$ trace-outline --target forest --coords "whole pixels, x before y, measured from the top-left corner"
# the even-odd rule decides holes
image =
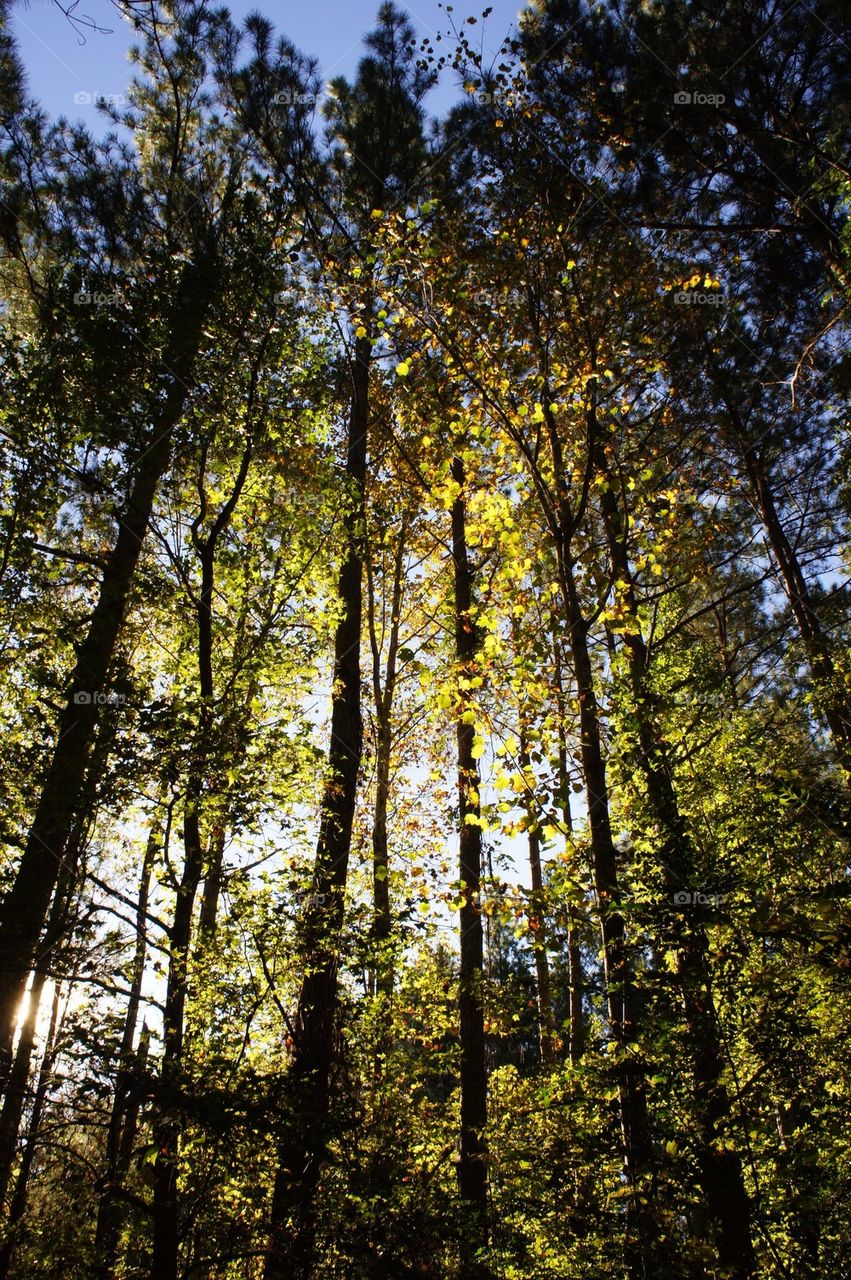
[[[444,11],[440,36],[423,35],[393,0],[378,7],[354,75],[322,82],[316,62],[259,12],[240,19],[201,0],[114,0],[115,18],[134,42],[126,98],[99,102],[102,130],[47,113],[31,93],[5,1],[0,32],[0,726],[5,764],[0,775],[0,1280],[851,1280],[851,648],[848,305],[851,298],[851,8],[846,0],[532,0],[493,59],[482,52],[483,14]],[[437,82],[451,84],[454,104],[437,118],[428,107]]]

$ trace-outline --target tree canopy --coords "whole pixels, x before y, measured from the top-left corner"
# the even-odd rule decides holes
[[[842,3],[533,0],[491,63],[475,33],[485,14],[453,15],[439,40],[421,36],[394,0],[381,4],[355,74],[322,88],[315,62],[257,12],[243,22],[198,0],[115,2],[137,39],[126,104],[102,103],[104,133],[48,116],[31,96],[12,34],[0,30],[0,560],[2,788],[0,910],[0,1280],[703,1280],[819,1280],[850,1275],[851,655],[848,306],[851,273],[850,16]],[[455,77],[457,104],[436,120],[428,96],[442,75]]]

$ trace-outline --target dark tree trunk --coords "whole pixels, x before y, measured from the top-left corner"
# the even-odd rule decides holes
[[[479,767],[474,752],[475,726],[459,713],[457,724],[457,763],[459,806],[460,952],[459,996],[459,1027],[461,1052],[460,1085],[461,1104],[458,1185],[466,1216],[462,1224],[460,1280],[483,1280],[492,1273],[481,1257],[489,1243],[488,1183],[486,1137],[487,1107],[487,1079],[484,1030],[483,981],[484,942],[480,896],[482,849]],[[456,655],[460,672],[469,679],[477,673],[479,639],[472,613],[474,580],[468,554],[466,534],[465,474],[462,460],[454,458],[451,475],[460,489],[452,507],[452,547],[453,553]],[[466,698],[460,697],[459,711],[466,709]]]
[[[797,555],[785,532],[774,498],[769,478],[763,465],[758,446],[749,442],[744,422],[736,409],[728,403],[727,408],[732,426],[732,433],[745,467],[754,501],[758,509],[790,606],[808,655],[815,690],[816,706],[828,726],[837,756],[848,780],[851,784],[851,708],[835,662],[831,643],[823,628],[805,575]]]
[[[29,1005],[26,1018],[22,1026],[0,1118],[0,1210],[4,1206],[15,1163],[20,1125],[26,1101],[30,1069],[36,1041],[36,1024],[47,975],[43,968],[37,968],[33,975],[29,993]]]
[[[375,768],[376,784],[372,834],[373,858],[373,954],[374,975],[372,985],[377,993],[389,995],[393,984],[393,960],[387,953],[392,931],[392,920],[389,886],[389,870],[387,820],[390,789],[390,774],[393,739],[392,717],[397,675],[400,618],[403,588],[406,523],[403,518],[394,564],[391,606],[391,615],[385,673],[382,678],[382,656],[375,621],[376,603],[372,571],[367,560],[367,572],[370,640],[372,652],[373,688],[377,729]]]
[[[578,1063],[584,1051],[585,1033],[583,1002],[585,978],[582,962],[580,939],[580,918],[576,907],[571,901],[567,908],[567,940],[568,979],[569,1055],[571,1063]],[[553,634],[552,638],[556,701],[558,716],[558,778],[563,822],[568,836],[574,831],[570,797],[571,788],[567,765],[566,706],[561,649],[553,619]]]
[[[222,889],[224,862],[224,852],[227,834],[223,825],[217,825],[212,831],[207,858],[207,866],[199,916],[199,931],[205,942],[211,941],[215,936],[218,920],[218,908]]]
[[[306,970],[299,996],[292,1061],[289,1071],[272,1204],[269,1246],[264,1272],[265,1280],[308,1280],[313,1266],[315,1231],[315,1195],[326,1147],[330,1102],[330,1081],[336,1004],[339,938],[344,916],[344,902],[363,737],[360,682],[363,579],[363,520],[369,414],[369,373],[372,349],[368,338],[356,340],[346,468],[350,483],[349,504],[345,519],[347,549],[337,588],[343,607],[335,638],[334,687],[327,781],[325,786],[311,895],[301,919],[301,942]]]
[[[732,1280],[745,1280],[754,1274],[756,1263],[751,1236],[751,1208],[738,1155],[734,1151],[718,1149],[718,1126],[731,1120],[731,1105],[723,1080],[723,1060],[720,1039],[712,1005],[707,941],[703,928],[684,917],[671,915],[667,934],[677,953],[677,975],[692,1055],[695,1104],[701,1132],[699,1155],[700,1180],[707,1204],[716,1225],[719,1261]],[[663,836],[658,856],[669,901],[673,906],[675,893],[688,887],[695,862],[689,835],[679,807],[655,697],[648,685],[649,654],[642,635],[622,512],[613,484],[607,483],[602,492],[601,506],[613,578],[620,583],[624,607],[633,624],[622,634],[630,680],[630,711],[636,726],[635,774],[643,779],[652,812]],[[608,483],[611,479],[597,429],[595,407],[592,401],[588,429],[598,471]]]
[[[572,1063],[578,1063],[584,1051],[585,1043],[585,1029],[583,1005],[583,995],[585,987],[585,976],[582,962],[578,913],[572,903],[567,909],[567,948],[569,995],[569,1056]]]
[[[76,877],[65,864],[51,905],[49,918],[36,960],[29,995],[27,1015],[22,1026],[0,1116],[0,1209],[5,1202],[16,1156],[21,1120],[26,1102],[32,1058],[35,1046],[37,1020],[46,981],[52,970],[55,976],[58,971],[57,956],[60,942],[67,926]],[[84,838],[80,830],[78,841],[73,841],[78,847]],[[76,867],[76,855],[73,860]]]
[[[6,1223],[6,1232],[0,1251],[0,1280],[7,1280],[12,1261],[19,1228],[27,1208],[30,1172],[36,1152],[43,1113],[47,1097],[56,1056],[60,1006],[60,984],[56,983],[54,990],[50,1022],[28,1127],[27,1134]]]
[[[593,668],[588,642],[589,629],[577,583],[573,539],[587,507],[588,483],[594,466],[589,439],[582,493],[574,510],[558,425],[550,404],[545,351],[539,346],[544,423],[553,472],[553,490],[534,466],[533,472],[539,492],[544,493],[544,508],[555,546],[559,584],[579,713],[580,754],[587,798],[592,882],[599,910],[608,1021],[616,1052],[615,1074],[624,1163],[624,1174],[629,1192],[625,1258],[629,1280],[645,1280],[667,1251],[660,1235],[654,1204],[653,1181],[655,1163],[650,1133],[643,1066],[632,1048],[636,1035],[633,1012],[634,996],[618,873],[618,859],[611,831],[608,782]]]
[[[115,1089],[106,1142],[106,1166],[101,1185],[95,1239],[98,1273],[106,1280],[110,1280],[114,1273],[120,1232],[123,1218],[123,1205],[116,1191],[120,1188],[127,1171],[122,1165],[121,1155],[134,1069],[137,1063],[134,1045],[147,952],[147,912],[151,877],[161,842],[161,835],[158,829],[152,827],[147,840],[138,890],[136,916],[136,937],[129,994],[117,1066]]]
[[[581,755],[587,795],[593,882],[600,915],[608,1018],[619,1061],[616,1072],[626,1180],[630,1189],[627,1261],[630,1278],[651,1274],[657,1234],[651,1200],[652,1176],[655,1162],[650,1137],[643,1069],[630,1047],[635,1038],[632,983],[617,869],[617,856],[611,833],[607,774],[602,748],[599,713],[592,665],[588,645],[588,625],[583,616],[571,559],[563,556],[563,572],[573,668],[579,703]]]
[[[390,724],[381,718],[378,725],[375,768],[376,774],[376,786],[372,832],[373,864],[373,902],[374,988],[376,992],[388,994],[392,986],[392,969],[386,949],[392,932],[392,924],[389,885],[389,865],[387,823],[390,783],[390,768],[392,741]]]
[[[161,1071],[163,1104],[152,1128],[157,1152],[154,1166],[152,1280],[177,1280],[180,1239],[179,1226],[178,1166],[182,1120],[178,1103],[183,1073],[183,1046],[193,921],[196,899],[205,868],[205,855],[201,831],[201,810],[207,787],[208,764],[212,749],[211,738],[215,720],[213,660],[213,609],[216,555],[219,538],[227,528],[246,481],[252,455],[250,438],[230,495],[217,514],[206,537],[200,531],[206,511],[206,498],[202,498],[201,509],[192,527],[192,540],[201,564],[201,585],[196,605],[199,708],[192,753],[188,767],[184,814],[184,862],[170,934],[170,963],[163,1017],[163,1054]],[[201,459],[200,486],[203,495],[207,454],[205,446]]]
[[[533,796],[527,786],[524,791],[531,890],[530,899],[532,943],[536,975],[536,988],[538,1011],[540,1053],[542,1062],[549,1064],[554,1061],[554,1021],[549,963],[547,949],[548,931],[541,856],[541,843],[539,829],[540,814],[537,812]],[[519,732],[521,770],[526,778],[531,772],[531,761],[528,748],[527,733],[521,709]]]
[[[117,537],[103,573],[98,597],[71,679],[66,705],[59,721],[53,755],[36,808],[33,824],[14,882],[0,906],[0,1087],[9,1071],[17,1013],[62,864],[84,784],[88,760],[100,719],[99,697],[104,697],[134,575],[160,481],[170,462],[173,432],[182,414],[190,388],[210,291],[211,267],[192,266],[184,270],[171,335],[156,382],[165,390],[134,470],[134,483],[119,520]]]
[[[185,1008],[188,991],[188,970],[195,900],[202,874],[204,858],[199,826],[200,792],[193,787],[193,795],[188,795],[184,815],[184,868],[177,892],[174,916],[170,933],[170,963],[163,1019],[163,1053],[161,1069],[161,1105],[152,1128],[154,1142],[157,1148],[153,1187],[154,1223],[151,1280],[177,1280],[179,1244],[178,1156],[182,1125],[179,1099],[182,1075],[182,1053],[185,1023]]]

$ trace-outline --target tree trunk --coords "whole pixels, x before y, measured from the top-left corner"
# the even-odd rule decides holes
[[[177,300],[170,340],[163,357],[157,382],[165,391],[134,469],[135,480],[119,521],[117,537],[103,573],[98,598],[71,678],[67,701],[59,722],[53,754],[42,788],[30,833],[14,882],[0,906],[0,1088],[10,1070],[17,1015],[39,939],[65,855],[71,829],[84,784],[87,763],[100,719],[99,699],[105,697],[109,675],[132,584],[159,483],[170,462],[173,433],[186,404],[210,293],[211,267],[194,265],[185,269]]]
[[[394,563],[391,606],[391,619],[385,672],[383,678],[381,669],[382,655],[375,622],[376,604],[373,576],[370,563],[366,561],[367,574],[370,642],[372,651],[373,687],[377,732],[375,772],[376,784],[372,834],[373,858],[373,923],[374,975],[372,984],[377,994],[390,995],[393,983],[393,965],[387,951],[392,931],[392,921],[389,887],[389,868],[387,822],[393,737],[392,718],[397,672],[400,619],[403,589],[406,522],[403,516]]]
[[[763,466],[758,446],[748,443],[745,425],[738,411],[728,403],[727,407],[737,448],[741,455],[752,491],[790,606],[808,655],[815,691],[817,708],[829,728],[835,750],[848,782],[851,783],[851,709],[836,666],[830,640],[823,630],[805,575],[795,551],[787,537],[775,503],[770,481]]]
[[[98,1273],[106,1280],[110,1280],[114,1273],[123,1213],[121,1201],[115,1193],[126,1175],[126,1168],[122,1168],[121,1152],[135,1061],[134,1044],[147,951],[147,911],[151,878],[157,854],[161,846],[161,835],[157,827],[152,827],[146,845],[138,891],[136,915],[136,938],[129,995],[118,1059],[115,1089],[106,1142],[106,1167],[101,1184],[95,1239]]]
[[[635,1038],[632,987],[624,918],[621,911],[616,852],[611,834],[607,774],[602,749],[599,715],[592,664],[588,647],[588,625],[582,613],[571,559],[565,554],[562,563],[573,667],[579,703],[581,753],[587,796],[593,882],[600,915],[608,1018],[618,1061],[616,1073],[626,1181],[630,1189],[627,1252],[627,1264],[631,1280],[651,1274],[657,1232],[650,1200],[654,1162],[649,1130],[643,1069],[631,1046]]]
[[[185,1010],[188,987],[188,968],[195,900],[203,871],[204,857],[199,825],[200,792],[194,784],[190,794],[188,789],[184,819],[184,868],[177,892],[174,916],[170,934],[170,962],[163,1018],[163,1055],[161,1068],[162,1104],[152,1128],[157,1153],[154,1168],[153,1190],[154,1220],[151,1280],[177,1280],[179,1243],[178,1159],[181,1130],[180,1101]]]
[[[695,1104],[701,1132],[699,1155],[700,1180],[708,1207],[716,1224],[719,1261],[732,1280],[748,1280],[757,1266],[751,1238],[751,1207],[738,1154],[718,1147],[718,1126],[731,1120],[731,1105],[723,1080],[723,1060],[719,1034],[711,1004],[707,938],[702,928],[680,916],[668,924],[669,938],[676,948],[678,980],[692,1055]],[[592,399],[588,429],[598,471],[607,483],[602,492],[601,507],[613,577],[621,586],[623,604],[632,624],[622,635],[630,681],[630,709],[636,725],[635,774],[643,778],[650,806],[663,837],[658,856],[669,901],[689,884],[695,861],[688,831],[679,808],[655,697],[647,682],[649,656],[640,627],[632,567],[629,561],[625,523],[597,431],[595,405]]]
[[[29,995],[27,1015],[21,1030],[0,1116],[0,1209],[4,1205],[16,1156],[20,1125],[26,1101],[32,1058],[35,1046],[37,1021],[45,984],[51,970],[57,973],[56,952],[67,924],[76,876],[67,863],[63,868],[51,906],[47,928],[36,958]]]
[[[540,815],[536,810],[533,796],[528,786],[524,786],[524,806],[526,817],[531,889],[530,899],[532,943],[536,975],[540,1054],[543,1063],[550,1064],[554,1061],[554,1021],[549,963],[547,951],[548,930],[541,857],[541,844],[539,830]],[[529,753],[526,726],[521,708],[519,731],[519,757],[524,779],[531,774],[531,761]]]
[[[178,1099],[182,1084],[185,1013],[195,902],[206,864],[201,832],[201,807],[207,784],[206,778],[214,719],[213,612],[215,561],[218,539],[227,526],[243,487],[251,457],[250,444],[244,454],[239,473],[227,502],[219,512],[206,538],[199,533],[204,504],[192,528],[192,539],[201,565],[201,585],[196,607],[199,708],[194,742],[188,769],[184,813],[184,862],[170,934],[170,962],[163,1018],[163,1054],[161,1072],[163,1105],[152,1128],[157,1152],[154,1166],[152,1280],[177,1280],[179,1248],[178,1158],[182,1124]],[[200,486],[203,490],[207,451],[202,454]]]
[[[227,833],[223,825],[216,825],[212,831],[207,858],[207,866],[199,916],[199,933],[207,943],[214,938],[217,926],[219,901],[222,889],[224,862],[224,855]]]
[[[592,880],[600,918],[608,1022],[615,1052],[615,1075],[624,1164],[624,1176],[629,1190],[625,1258],[629,1280],[642,1280],[653,1273],[657,1258],[665,1254],[653,1202],[653,1177],[655,1165],[648,1118],[644,1070],[632,1046],[635,1039],[633,988],[618,875],[618,861],[611,831],[609,793],[593,667],[588,644],[589,629],[577,583],[573,539],[584,515],[586,498],[581,496],[574,511],[559,429],[550,403],[545,352],[539,341],[539,366],[542,377],[543,416],[553,474],[554,491],[533,463],[533,473],[538,490],[545,495],[544,510],[555,545],[558,578],[579,711],[580,754],[587,798]],[[593,464],[589,439],[584,494]]]
[[[0,1118],[0,1210],[4,1206],[15,1163],[20,1125],[26,1100],[30,1069],[36,1041],[36,1026],[47,975],[43,968],[39,967],[34,971],[29,992],[29,1003],[27,1015],[21,1029],[12,1069],[8,1078],[7,1089]]]
[[[585,1031],[583,1005],[585,982],[580,943],[580,918],[576,907],[571,901],[567,908],[567,928],[569,1051],[570,1062],[576,1064],[584,1053]],[[558,718],[558,778],[563,820],[568,837],[573,829],[570,795],[571,789],[567,766],[566,713],[561,650],[553,618],[552,636],[553,660]]]
[[[467,699],[460,695],[457,725],[457,763],[459,806],[460,950],[459,998],[459,1023],[461,1054],[460,1083],[461,1107],[459,1156],[457,1170],[460,1195],[466,1212],[462,1228],[459,1280],[483,1280],[492,1273],[482,1257],[489,1243],[488,1183],[486,1139],[487,1097],[483,996],[483,966],[484,944],[480,895],[482,856],[482,832],[480,822],[480,774],[474,751],[475,725],[466,721]],[[466,533],[465,476],[463,462],[457,456],[452,463],[452,478],[460,488],[452,509],[452,535],[456,654],[459,671],[469,679],[477,673],[479,639],[471,611],[473,603],[473,574],[468,555]]]
[[[325,1151],[330,1107],[330,1078],[336,1003],[339,937],[344,917],[345,893],[363,738],[360,679],[363,559],[363,520],[369,414],[369,374],[372,349],[368,338],[356,339],[346,468],[351,487],[345,521],[347,544],[338,587],[343,610],[335,636],[334,686],[327,780],[324,790],[311,896],[301,919],[301,942],[306,970],[299,996],[292,1060],[286,1087],[287,1112],[282,1123],[272,1204],[269,1247],[264,1272],[265,1280],[308,1280],[313,1266],[315,1230],[315,1195]]]
[[[56,983],[54,989],[51,1016],[25,1143],[6,1224],[6,1234],[0,1249],[0,1280],[7,1280],[12,1260],[19,1227],[26,1211],[31,1167],[35,1156],[44,1107],[47,1097],[56,1055],[60,1007],[60,984]]]

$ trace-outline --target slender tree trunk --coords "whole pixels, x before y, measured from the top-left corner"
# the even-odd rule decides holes
[[[219,904],[224,883],[224,856],[230,820],[226,811],[220,821],[213,824],[206,856],[206,870],[199,914],[198,927],[200,937],[205,944],[210,944],[215,937],[218,925]],[[230,764],[231,769],[236,770],[243,764],[250,738],[249,723],[247,718],[240,723],[238,730],[239,736]],[[257,693],[257,682],[252,676],[244,697],[244,706],[249,709]],[[238,477],[236,487],[238,496],[244,486]]]
[[[460,697],[457,725],[457,762],[459,806],[460,948],[459,1002],[461,1118],[459,1156],[457,1170],[460,1196],[467,1212],[462,1228],[460,1280],[483,1280],[492,1273],[481,1257],[489,1242],[488,1186],[486,1135],[487,1111],[487,1078],[484,1035],[483,974],[484,943],[480,895],[482,848],[479,766],[474,754],[475,725],[463,714],[468,699]],[[452,507],[452,539],[454,582],[456,654],[460,671],[468,678],[477,673],[479,641],[472,613],[474,580],[467,549],[466,528],[465,476],[463,462],[457,456],[452,463],[452,477],[460,489]]]
[[[188,797],[184,817],[184,869],[177,893],[174,917],[170,933],[170,962],[163,1021],[163,1054],[161,1070],[162,1101],[153,1129],[153,1139],[157,1149],[153,1187],[154,1223],[151,1280],[177,1280],[179,1243],[178,1155],[182,1127],[180,1099],[186,997],[188,992],[188,968],[195,900],[203,869],[203,850],[200,837],[198,810],[199,796]]]
[[[376,785],[372,831],[373,867],[373,973],[372,986],[376,994],[389,995],[392,989],[393,977],[392,965],[387,951],[392,932],[392,923],[389,884],[389,864],[387,822],[390,784],[390,766],[392,743],[391,724],[381,716],[378,723],[376,750]]]
[[[152,1127],[157,1153],[154,1166],[152,1280],[177,1280],[180,1239],[179,1226],[178,1168],[182,1120],[179,1100],[182,1084],[185,1017],[195,903],[205,868],[205,854],[201,831],[201,809],[208,786],[207,775],[215,720],[213,658],[213,609],[216,556],[219,539],[228,526],[243,490],[253,454],[250,435],[231,492],[217,513],[206,536],[200,531],[207,512],[205,480],[209,441],[202,447],[199,481],[201,507],[191,529],[192,543],[200,561],[201,581],[196,605],[199,708],[193,747],[188,767],[184,814],[184,863],[170,933],[170,962],[163,1018],[163,1053],[161,1071],[163,1105]],[[254,398],[257,369],[255,365],[249,395],[249,417]]]
[[[135,1143],[138,1130],[142,1099],[140,1082],[144,1082],[150,1051],[151,1032],[145,1021],[143,1021],[137,1049],[133,1059],[133,1068],[134,1080],[129,1088],[117,1159],[117,1185],[123,1186],[130,1168]]]
[[[29,991],[29,1003],[26,1017],[21,1029],[12,1069],[9,1076],[0,1121],[0,1209],[4,1206],[15,1163],[20,1124],[26,1101],[30,1070],[36,1039],[36,1028],[40,1006],[47,977],[45,970],[40,966],[34,971]]]
[[[114,1274],[119,1238],[123,1217],[123,1206],[116,1192],[126,1174],[126,1169],[122,1168],[121,1151],[127,1117],[134,1068],[137,1064],[134,1045],[147,952],[147,912],[151,879],[158,851],[161,847],[161,833],[157,827],[152,827],[146,843],[138,891],[136,915],[136,939],[132,965],[130,989],[118,1059],[115,1089],[106,1142],[106,1167],[101,1186],[95,1240],[99,1274],[107,1280]]]
[[[575,1064],[581,1059],[585,1045],[585,1028],[583,1006],[585,982],[580,943],[580,918],[576,907],[571,901],[567,908],[567,927],[569,1050],[570,1061]],[[567,765],[566,712],[561,651],[554,620],[552,639],[558,723],[558,777],[563,821],[569,837],[573,833],[573,823],[570,796],[570,782]]]
[[[618,860],[611,829],[608,785],[593,667],[588,642],[589,629],[577,583],[573,539],[585,510],[584,496],[573,510],[560,433],[550,402],[546,353],[538,340],[544,423],[555,483],[554,493],[536,468],[532,470],[538,489],[546,494],[544,506],[557,557],[558,578],[579,711],[580,753],[587,797],[592,879],[600,920],[608,1021],[616,1055],[615,1072],[626,1184],[629,1190],[625,1256],[629,1280],[647,1280],[666,1248],[661,1239],[654,1204],[653,1181],[655,1163],[649,1125],[643,1068],[632,1047],[636,1034],[633,1012],[634,996],[618,873]],[[590,452],[586,461],[586,487],[592,464]]]
[[[583,1006],[583,994],[585,987],[585,977],[581,954],[579,923],[575,906],[569,904],[567,915],[567,944],[569,999],[569,1051],[570,1061],[575,1064],[579,1062],[583,1054],[585,1045],[585,1028]]]
[[[120,630],[124,621],[130,590],[159,484],[170,462],[173,433],[184,409],[203,328],[212,274],[209,265],[186,267],[181,283],[171,335],[156,381],[164,389],[149,433],[135,465],[132,489],[120,517],[117,537],[103,573],[98,597],[71,679],[66,705],[59,721],[53,754],[38,802],[30,834],[13,884],[0,907],[0,1087],[10,1069],[17,1014],[49,906],[65,858],[69,837],[84,785],[87,763],[100,719],[99,698],[104,696]]]
[[[20,1125],[26,1101],[32,1058],[35,1046],[37,1022],[45,984],[52,968],[55,974],[57,970],[56,953],[68,921],[70,905],[76,877],[66,863],[53,898],[45,934],[40,947],[32,977],[27,1014],[21,1030],[0,1116],[0,1208],[5,1202],[16,1156]],[[79,847],[83,837],[80,830],[75,846]],[[77,862],[76,856],[69,861]]]
[[[60,1009],[60,983],[55,984],[50,1021],[24,1147],[6,1224],[6,1232],[0,1251],[0,1280],[7,1280],[13,1256],[19,1228],[26,1212],[30,1174],[37,1147],[42,1118],[56,1056]]]
[[[392,718],[397,672],[400,619],[403,589],[406,522],[403,517],[394,563],[391,605],[391,615],[385,673],[382,678],[382,655],[376,625],[376,601],[371,564],[366,560],[367,574],[370,640],[372,652],[373,686],[377,732],[375,773],[376,784],[372,834],[373,858],[373,904],[374,988],[378,994],[390,995],[393,983],[393,965],[387,951],[392,932],[392,920],[389,887],[389,868],[387,822],[390,787],[391,754],[393,741]]]
[[[592,664],[588,646],[588,626],[582,612],[571,559],[565,554],[562,559],[573,668],[579,704],[581,754],[587,794],[593,882],[600,914],[608,1019],[619,1062],[616,1071],[626,1179],[630,1189],[627,1263],[631,1280],[651,1274],[657,1233],[651,1201],[652,1176],[655,1163],[650,1136],[643,1069],[630,1048],[635,1038],[632,983],[617,869],[617,856],[611,832],[607,773],[602,750],[599,713]]]
[[[723,1059],[718,1029],[712,1007],[707,938],[701,927],[684,918],[671,921],[668,931],[677,953],[677,974],[692,1055],[696,1112],[701,1130],[699,1154],[700,1181],[711,1214],[717,1226],[719,1261],[732,1280],[746,1280],[754,1274],[756,1263],[751,1236],[751,1209],[738,1154],[718,1146],[718,1127],[731,1119],[731,1105],[723,1080]],[[609,482],[602,491],[601,505],[610,561],[631,625],[622,636],[630,679],[630,709],[636,725],[636,774],[643,778],[650,806],[663,836],[658,856],[666,889],[672,903],[674,894],[687,886],[695,861],[691,842],[677,799],[655,696],[648,686],[649,655],[641,632],[632,569],[629,560],[626,527],[614,486]],[[606,458],[598,437],[594,399],[589,412],[589,435],[599,473],[610,482]]]
[[[806,577],[794,548],[787,537],[775,502],[769,478],[762,463],[758,446],[749,443],[744,422],[736,409],[728,403],[727,408],[736,445],[741,455],[756,504],[794,617],[807,652],[815,688],[816,705],[828,727],[847,781],[851,782],[851,708],[835,664],[832,645],[822,626]]]
[[[199,916],[199,932],[207,943],[215,937],[218,920],[218,909],[222,888],[224,864],[224,852],[227,835],[224,825],[218,824],[212,830],[207,858],[207,871],[205,876]]]
[[[548,925],[544,889],[539,828],[540,815],[536,810],[534,799],[528,787],[524,787],[524,805],[526,817],[531,889],[530,900],[532,919],[532,943],[536,975],[540,1054],[542,1062],[550,1065],[554,1060],[554,1039],[555,1025],[553,1012],[550,971],[547,951]],[[519,732],[520,762],[525,779],[531,774],[531,761],[528,748],[527,731],[521,708]]]
[[[306,970],[299,997],[293,1052],[286,1092],[288,1106],[278,1145],[278,1162],[272,1202],[269,1246],[264,1273],[265,1280],[308,1280],[313,1266],[315,1231],[315,1195],[326,1147],[330,1102],[330,1081],[336,1004],[339,938],[344,916],[345,893],[363,738],[360,679],[363,578],[363,520],[369,414],[369,373],[372,349],[368,338],[356,340],[346,469],[350,484],[350,505],[345,518],[347,549],[338,582],[343,611],[335,636],[334,689],[327,780],[323,797],[312,892],[301,921],[302,945]]]

